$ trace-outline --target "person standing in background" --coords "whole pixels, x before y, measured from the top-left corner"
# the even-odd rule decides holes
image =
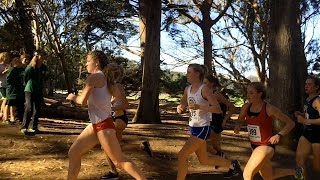
[[[22,126],[21,128],[21,132],[24,133],[28,132],[31,133],[36,133],[38,130],[38,125],[39,115],[41,108],[42,98],[42,81],[41,70],[40,68],[43,62],[46,55],[47,54],[42,51],[35,51],[32,59],[28,66],[26,67],[25,72],[24,83],[25,81],[25,90],[24,88],[25,96],[25,108]]]
[[[21,75],[24,70],[22,67],[22,63],[20,58],[19,57],[15,57],[11,62],[11,67],[7,74],[7,80],[6,97],[7,101],[6,112],[9,112],[10,116],[10,123],[15,123],[16,119],[17,118],[21,120],[21,117],[17,117],[16,116],[16,109],[19,105],[20,104],[24,102],[23,95],[24,93],[23,78]],[[18,116],[22,114],[20,113],[21,114],[17,114]],[[22,111],[19,108],[20,112]]]
[[[10,55],[10,53],[8,52],[4,52],[0,53],[0,96],[2,103],[1,102],[0,115],[0,119],[1,117],[4,123],[7,121],[7,112],[5,111],[6,107],[6,76],[9,69]]]

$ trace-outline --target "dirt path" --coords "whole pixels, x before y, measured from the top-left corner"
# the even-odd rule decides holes
[[[10,125],[0,124],[0,179],[66,179],[67,174],[68,160],[67,154],[70,146],[76,137],[87,124],[83,122],[74,120],[62,120],[42,118],[40,121],[40,127],[41,133],[34,136],[25,136],[19,133],[18,125]],[[164,124],[158,125],[130,124],[125,131],[123,141],[123,150],[127,156],[135,162],[143,171],[147,175],[148,179],[161,179],[168,180],[176,178],[177,166],[177,154],[188,137],[188,130],[185,124],[185,118],[171,116],[169,112],[162,116]],[[242,164],[242,169],[250,154],[250,147],[244,131],[239,136],[235,136],[231,131],[223,131],[223,149],[226,153],[228,158],[233,159],[239,159]],[[83,157],[81,173],[79,175],[79,179],[97,179],[108,170],[108,166],[105,161],[105,156],[98,146]],[[195,155],[192,155],[189,160],[189,174],[187,179],[210,179],[223,180],[222,173],[228,169],[224,168],[214,169],[210,167],[200,165]],[[274,166],[290,167],[294,167],[294,152],[285,149],[277,145],[277,153],[274,159]],[[156,155],[152,158],[148,157],[146,153],[139,148],[139,144],[145,140],[149,140]],[[131,179],[126,173],[120,172],[123,179]],[[311,180],[320,179],[320,176],[314,176]],[[285,180],[294,179],[291,177],[281,179]],[[254,179],[261,179],[257,177]]]

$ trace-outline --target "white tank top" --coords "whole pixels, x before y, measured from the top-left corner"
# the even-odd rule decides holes
[[[204,111],[197,109],[199,110],[190,110],[189,126],[192,127],[198,127],[209,126],[212,119],[211,113],[209,112]],[[191,88],[192,86],[190,85],[187,90],[187,96],[188,104],[193,103],[195,103],[201,105],[209,106],[209,102],[202,97],[202,89],[205,85],[206,84],[202,84],[198,89],[196,93],[191,93]]]
[[[111,95],[107,87],[107,83],[105,83],[105,85],[103,87],[99,88],[94,88],[91,93],[88,99],[88,112],[90,120],[92,124],[95,124],[104,120],[110,117],[111,117]],[[103,74],[104,73],[100,71],[97,73],[99,73]]]

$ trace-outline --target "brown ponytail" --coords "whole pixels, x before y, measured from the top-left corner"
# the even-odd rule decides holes
[[[113,86],[117,83],[121,83],[124,73],[124,69],[122,68],[123,67],[114,63],[110,63],[109,65],[102,70],[106,76],[109,90],[112,93]]]

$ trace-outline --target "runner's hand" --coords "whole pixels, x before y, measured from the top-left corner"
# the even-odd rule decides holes
[[[307,124],[308,123],[308,119],[304,118],[304,116],[300,115],[298,115],[297,118],[298,122],[303,124]]]
[[[67,96],[67,98],[65,99],[72,101],[73,101],[76,96],[77,95],[75,95],[71,93]]]
[[[294,113],[295,117],[298,117],[300,114],[300,116],[304,116],[304,114],[298,111],[295,111]]]
[[[182,114],[184,111],[184,107],[183,109],[181,104],[177,106],[177,113]]]
[[[272,144],[278,144],[280,140],[280,135],[277,134],[273,136],[269,139],[270,140],[268,141]]]

